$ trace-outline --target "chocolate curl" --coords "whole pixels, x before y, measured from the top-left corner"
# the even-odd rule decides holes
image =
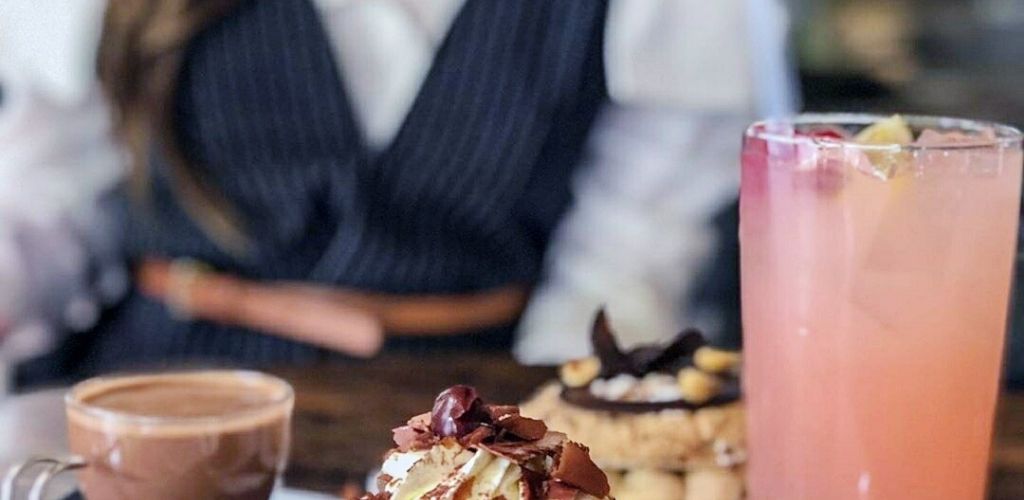
[[[555,481],[546,481],[546,488],[547,492],[545,496],[545,500],[575,500],[580,490],[574,487]]]
[[[420,449],[428,447],[433,444],[435,437],[430,427],[431,414],[425,413],[413,417],[408,421],[406,425],[398,427],[392,430],[393,434],[393,439],[398,449],[404,452],[413,449]]]
[[[421,433],[420,433],[408,426],[404,426],[393,429],[393,440],[398,450],[402,452],[406,452],[414,448],[416,443],[420,440]]]
[[[461,443],[465,446],[476,446],[488,439],[494,436],[494,431],[492,428],[485,426],[479,426],[461,439]]]
[[[513,415],[508,415],[493,423],[495,426],[523,440],[530,441],[535,441],[544,437],[547,431],[547,425],[542,421],[515,414]]]
[[[590,458],[587,448],[570,441],[566,441],[563,446],[556,465],[551,474],[552,478],[560,482],[567,484],[596,497],[603,498],[609,494],[610,488],[606,475]]]
[[[485,405],[485,408],[492,421],[497,421],[510,415],[520,415],[520,409],[514,405]]]
[[[521,441],[513,442],[505,441],[489,443],[481,443],[480,447],[492,453],[522,465],[537,457],[544,456],[555,456],[561,448],[563,442],[567,441],[566,435],[558,432],[547,432],[541,439],[525,442]]]

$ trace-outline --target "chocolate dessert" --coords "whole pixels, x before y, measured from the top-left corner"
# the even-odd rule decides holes
[[[522,407],[523,415],[543,419],[551,428],[589,445],[594,461],[608,473],[613,495],[620,500],[663,498],[694,500],[734,500],[743,496],[743,465],[745,461],[744,411],[740,400],[739,353],[712,348],[699,331],[686,329],[665,345],[647,345],[625,350],[618,345],[604,310],[597,312],[592,331],[593,357],[567,362],[560,368],[560,380],[546,385]]]
[[[607,476],[590,460],[587,447],[567,439],[565,434],[549,431],[543,421],[522,416],[517,407],[485,404],[473,387],[454,386],[442,392],[436,399],[432,411],[413,417],[403,426],[394,429],[395,448],[386,455],[378,481],[378,493],[365,495],[362,500],[450,499],[597,500],[610,498]]]

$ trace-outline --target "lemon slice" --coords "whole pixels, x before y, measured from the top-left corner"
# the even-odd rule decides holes
[[[905,151],[900,150],[896,146],[908,145],[914,141],[913,133],[909,126],[901,116],[897,114],[889,118],[881,120],[867,127],[859,132],[854,139],[856,143],[869,145],[890,146],[894,147],[892,151],[878,150],[865,152],[873,168],[871,174],[884,180],[889,180],[897,174],[901,166],[909,163],[910,155]]]
[[[903,118],[898,114],[877,122],[860,131],[855,137],[854,141],[861,144],[880,145],[903,145],[910,144],[914,139],[913,134],[909,126]]]

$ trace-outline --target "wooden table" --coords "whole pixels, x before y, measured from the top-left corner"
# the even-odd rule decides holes
[[[293,383],[297,391],[293,451],[285,482],[291,486],[322,491],[338,491],[346,482],[362,484],[368,471],[378,466],[383,452],[390,447],[390,429],[404,422],[409,416],[429,410],[435,395],[443,388],[460,382],[476,386],[484,397],[496,402],[515,402],[525,398],[542,382],[555,375],[552,369],[522,367],[506,356],[495,355],[471,357],[432,355],[428,357],[392,356],[370,362],[283,369],[274,371]],[[1024,500],[1024,393],[1006,394],[1001,400],[993,462],[990,500]]]

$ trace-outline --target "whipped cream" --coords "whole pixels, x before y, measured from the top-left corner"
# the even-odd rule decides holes
[[[388,478],[383,491],[389,495],[390,500],[417,500],[428,498],[432,500],[490,500],[494,499],[513,500],[524,500],[529,498],[528,487],[524,481],[522,468],[514,462],[483,449],[471,450],[450,441],[423,451],[392,452],[382,465],[381,474]],[[590,494],[578,492],[574,500],[603,500]]]
[[[683,396],[676,378],[670,375],[659,373],[650,373],[641,378],[626,374],[622,374],[606,379],[595,379],[589,386],[590,393],[597,398],[610,401],[645,402],[653,403],[675,401],[681,400]]]
[[[487,500],[497,498],[512,500],[527,498],[522,480],[522,471],[518,464],[482,449],[473,451],[454,443],[443,443],[424,451],[395,452],[390,455],[382,466],[382,473],[391,479],[383,487],[392,500],[415,500],[423,498],[446,500],[458,498]]]

